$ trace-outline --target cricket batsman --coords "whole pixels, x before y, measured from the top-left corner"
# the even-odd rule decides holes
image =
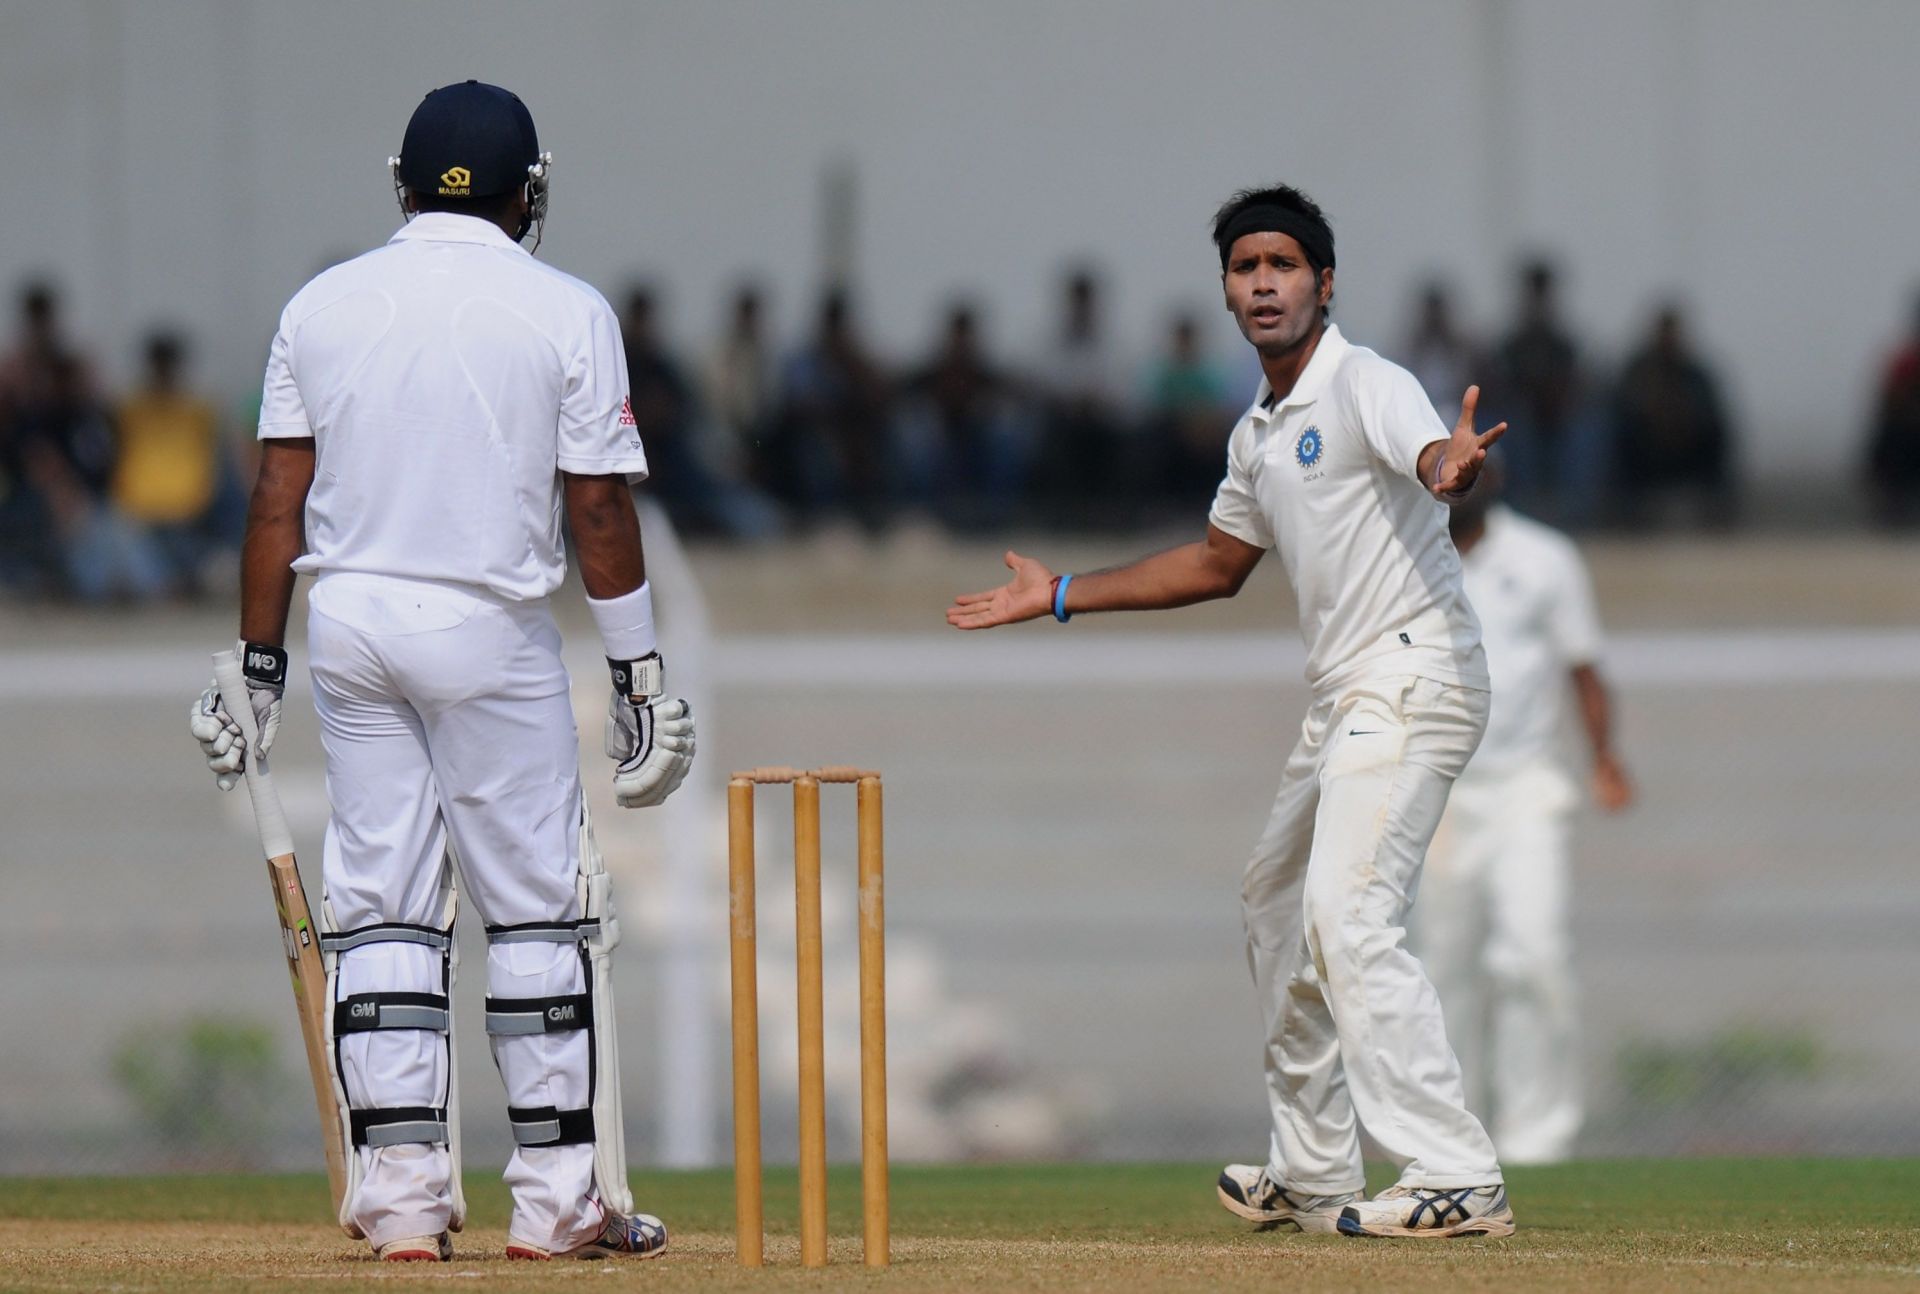
[[[517,1144],[505,1174],[514,1200],[506,1256],[523,1259],[658,1254],[667,1242],[659,1219],[633,1212],[626,1175],[608,958],[619,934],[609,884],[583,803],[570,685],[548,599],[565,576],[564,517],[614,681],[605,740],[621,805],[658,805],[684,780],[694,753],[693,721],[683,701],[667,699],[630,485],[648,470],[633,423],[619,328],[610,306],[587,284],[536,261],[521,242],[544,229],[550,164],[525,104],[502,88],[469,80],[432,91],[414,111],[392,169],[405,223],[385,245],[315,277],[286,306],[270,351],[259,430],[263,453],[244,545],[239,650],[260,738],[252,753],[214,688],[192,709],[191,726],[223,788],[272,745],[288,669],[285,633],[296,573],[311,573],[307,650],[332,812],[323,840],[321,946],[333,1012],[327,1031],[334,1088],[351,1143],[339,1223],[385,1260],[446,1260],[463,1221],[452,1009],[456,874],[486,926],[486,1025]]]
[[[1460,1068],[1448,1044],[1435,991],[1404,943],[1407,911],[1451,785],[1481,740],[1491,698],[1478,624],[1463,592],[1461,564],[1446,529],[1447,504],[1467,495],[1504,424],[1475,433],[1476,388],[1469,386],[1450,434],[1410,373],[1346,339],[1329,318],[1335,274],[1334,234],[1320,208],[1298,189],[1284,186],[1238,192],[1213,220],[1226,307],[1258,354],[1264,378],[1230,438],[1227,467],[1203,539],[1121,566],[1083,574],[1060,573],[1011,551],[1004,558],[1014,577],[1002,587],[957,598],[946,614],[951,625],[978,630],[1050,615],[1062,623],[1081,612],[1164,609],[1235,595],[1268,548],[1278,548],[1297,596],[1312,698],[1296,747],[1285,759],[1270,820],[1245,870],[1242,894],[1249,963],[1263,1009],[1272,1140],[1265,1164],[1227,1166],[1219,1180],[1219,1200],[1235,1214],[1263,1226],[1380,1236],[1510,1235],[1515,1227],[1491,1139],[1465,1105]],[[1399,1182],[1372,1200],[1362,1199],[1361,1124],[1399,1168]]]
[[[1473,498],[1450,513],[1450,531],[1464,564],[1466,588],[1481,622],[1496,698],[1481,747],[1456,783],[1429,855],[1410,939],[1436,985],[1464,1064],[1469,1091],[1484,1095],[1496,1147],[1505,1163],[1549,1163],[1567,1159],[1583,1118],[1577,1009],[1568,930],[1571,820],[1581,797],[1578,783],[1563,764],[1560,739],[1569,699],[1574,700],[1591,758],[1591,793],[1601,809],[1616,813],[1631,805],[1634,789],[1613,746],[1610,693],[1600,671],[1601,636],[1590,576],[1570,538],[1497,502],[1501,472],[1496,455]]]

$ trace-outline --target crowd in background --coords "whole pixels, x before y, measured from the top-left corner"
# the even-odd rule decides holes
[[[1226,439],[1258,380],[1250,351],[1238,368],[1219,362],[1196,314],[1173,315],[1152,359],[1131,365],[1119,351],[1100,276],[1084,268],[1064,275],[1053,330],[1015,363],[1001,360],[974,301],[951,302],[932,350],[914,362],[890,367],[863,336],[849,295],[827,292],[808,338],[782,354],[767,333],[765,293],[751,284],[738,289],[723,335],[697,360],[676,355],[664,339],[658,296],[642,287],[627,296],[624,315],[634,407],[656,474],[650,488],[688,532],[751,538],[843,518],[877,534],[902,517],[929,517],[958,532],[1004,528],[1125,528],[1190,521],[1203,512],[1221,475]],[[1554,266],[1541,260],[1523,266],[1511,323],[1487,340],[1461,328],[1445,284],[1427,286],[1404,338],[1360,338],[1411,368],[1449,424],[1467,385],[1481,384],[1483,414],[1507,420],[1508,496],[1520,507],[1566,528],[1727,527],[1742,516],[1737,434],[1720,379],[1695,342],[1681,306],[1661,304],[1622,363],[1601,364],[1565,323]],[[1912,333],[1886,367],[1865,470],[1878,515],[1889,522],[1920,521],[1920,313]]]
[[[155,330],[143,342],[140,380],[115,399],[102,391],[93,362],[65,334],[59,296],[49,285],[34,283],[20,293],[18,335],[0,360],[0,591],[94,602],[194,595],[231,582],[244,521],[250,464],[222,434],[222,421],[211,403],[191,389],[187,340],[177,330]]]
[[[767,292],[753,283],[737,288],[720,335],[698,356],[670,345],[657,292],[636,286],[620,302],[635,420],[654,471],[648,488],[687,534],[750,541],[846,523],[878,536],[902,521],[932,521],[960,534],[1008,528],[1119,529],[1193,522],[1205,509],[1221,473],[1227,436],[1258,380],[1250,351],[1238,368],[1220,362],[1197,314],[1172,315],[1150,360],[1134,365],[1120,351],[1101,276],[1081,267],[1065,273],[1050,334],[1009,363],[991,340],[978,302],[952,301],[929,353],[906,365],[886,362],[863,333],[851,294],[825,292],[804,339],[784,350],[769,333]],[[38,282],[20,292],[17,334],[0,360],[0,591],[94,601],[186,595],[231,583],[251,468],[250,429],[192,388],[189,343],[178,329],[156,329],[143,341],[141,379],[115,398],[100,390],[93,363],[65,334],[57,292]],[[1484,340],[1462,328],[1445,284],[1427,286],[1404,338],[1357,337],[1408,366],[1449,424],[1466,385],[1480,383],[1484,420],[1507,419],[1508,498],[1524,509],[1566,527],[1730,526],[1741,516],[1738,438],[1719,378],[1698,349],[1679,305],[1660,306],[1623,364],[1602,366],[1565,323],[1554,267],[1538,261],[1522,268],[1511,322]],[[1884,366],[1864,470],[1876,517],[1891,525],[1920,524],[1920,302],[1911,331]]]

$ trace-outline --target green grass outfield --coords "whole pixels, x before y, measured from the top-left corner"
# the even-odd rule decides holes
[[[1285,1291],[1528,1290],[1920,1290],[1920,1160],[1682,1160],[1599,1162],[1512,1171],[1508,1178],[1520,1231],[1507,1240],[1393,1241],[1254,1232],[1215,1203],[1212,1164],[896,1167],[893,1177],[895,1266],[883,1273],[859,1268],[857,1173],[836,1168],[832,1182],[833,1267],[826,1274],[798,1269],[792,1170],[768,1171],[769,1269],[749,1273],[733,1265],[731,1178],[726,1172],[633,1174],[636,1203],[668,1220],[673,1246],[659,1261],[509,1266],[501,1257],[508,1199],[496,1175],[471,1173],[467,1187],[472,1216],[451,1265],[378,1266],[328,1224],[325,1182],[319,1176],[0,1179],[0,1290],[391,1290],[398,1284],[452,1281],[459,1291],[572,1288],[669,1290],[831,1288],[1100,1290],[1265,1288]]]

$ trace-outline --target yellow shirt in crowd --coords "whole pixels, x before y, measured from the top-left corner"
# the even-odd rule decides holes
[[[113,495],[120,509],[133,519],[154,524],[182,523],[198,519],[209,506],[216,486],[218,443],[217,419],[210,403],[186,394],[148,391],[131,397],[119,411],[119,459],[113,483]]]

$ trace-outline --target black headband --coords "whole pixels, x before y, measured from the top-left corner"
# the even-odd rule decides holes
[[[1263,204],[1246,208],[1233,217],[1222,232],[1218,245],[1223,272],[1227,265],[1232,247],[1239,238],[1252,233],[1278,232],[1293,237],[1316,268],[1332,269],[1335,265],[1332,233],[1322,222],[1280,206]]]

